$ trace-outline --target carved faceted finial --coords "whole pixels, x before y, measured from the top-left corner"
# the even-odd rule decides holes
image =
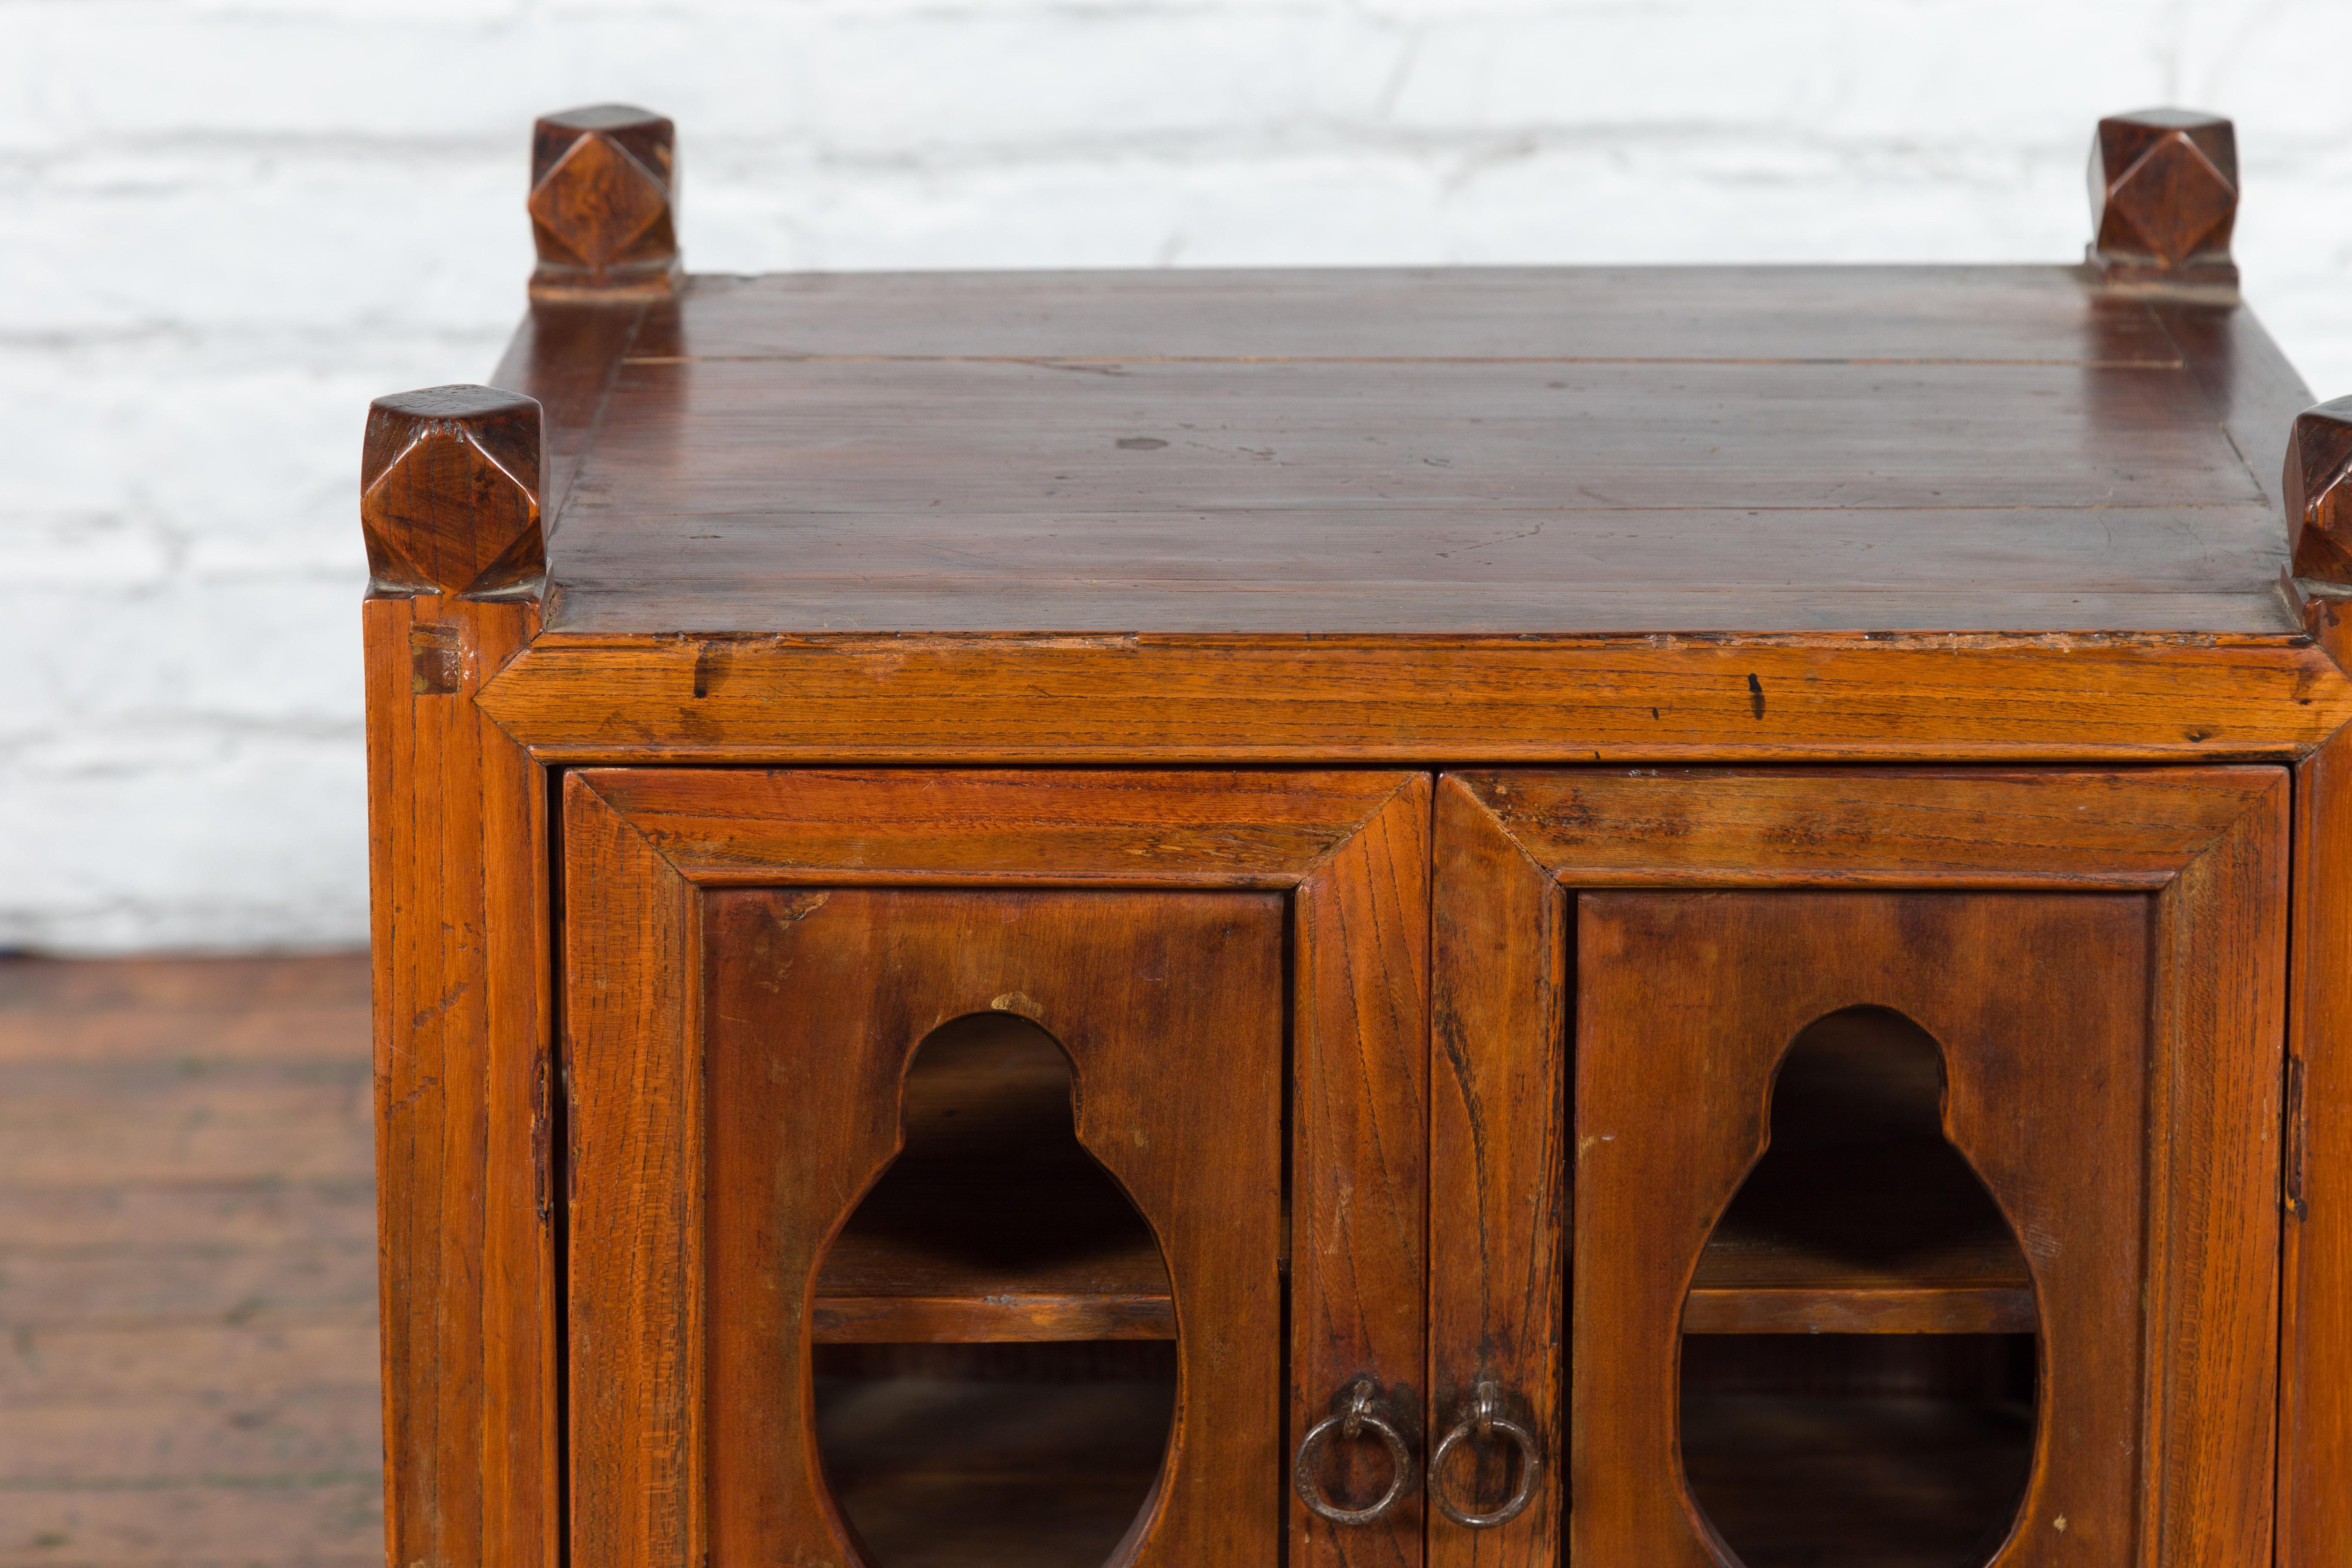
[[[2352,584],[2352,396],[2319,405],[2297,416],[2286,454],[2282,488],[2291,537],[2293,575],[2332,584]]]
[[[2229,253],[2238,199],[2238,174],[2233,125],[2228,119],[2180,110],[2157,109],[2101,120],[2088,168],[2095,234],[2089,259],[2113,281],[2202,284],[2235,287],[2238,274]]]
[[[597,105],[545,116],[534,125],[531,192],[528,203],[539,258],[530,287],[533,296],[668,293],[680,267],[675,220],[674,125],[669,120],[630,105]]]
[[[544,447],[541,405],[531,397],[478,385],[446,385],[381,397],[372,404],[363,444],[361,513],[372,575],[379,590],[492,595],[531,581],[546,567],[540,499]]]

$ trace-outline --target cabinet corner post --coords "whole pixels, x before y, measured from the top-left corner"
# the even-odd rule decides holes
[[[2293,930],[2286,1074],[2282,1089],[2282,1316],[2276,1562],[2280,1568],[2309,1568],[2352,1560],[2352,1494],[2343,1486],[2343,1457],[2352,1450],[2352,730],[2340,731],[2294,766],[2291,902]],[[2307,629],[2339,664],[2352,658],[2352,633],[2342,597],[2311,595],[2301,602]]]
[[[545,555],[539,495],[544,439],[539,404],[510,393],[458,385],[379,398],[371,410],[362,460],[361,513],[372,574],[364,611],[378,1215],[389,1562],[403,1568],[488,1563],[551,1568],[557,1547],[557,1279],[553,1230],[541,1203],[537,1162],[551,1048],[547,781],[542,770],[475,705],[481,688],[537,634]]]

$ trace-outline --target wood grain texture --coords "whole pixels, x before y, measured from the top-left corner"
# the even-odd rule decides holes
[[[1017,1006],[1066,1048],[1076,1069],[1078,1140],[1117,1180],[1158,1236],[1176,1291],[1180,1394],[1165,1468],[1118,1560],[1141,1566],[1271,1560],[1278,1550],[1282,1455],[1280,1275],[1284,900],[1267,893],[878,889],[719,893],[707,908],[711,1026],[705,1044],[714,1110],[709,1177],[712,1550],[724,1560],[853,1563],[860,1557],[828,1494],[813,1436],[806,1302],[828,1242],[900,1147],[897,1089],[912,1053],[936,1028],[971,1013]]]
[[[2345,483],[2347,464],[2352,462],[2352,400],[2338,398],[2307,409],[2294,418],[2284,463],[2282,485],[2292,547],[2291,571],[2294,576],[2341,586],[2352,581],[2352,491]]]
[[[360,511],[373,593],[446,593],[478,598],[505,596],[542,575],[546,561],[541,496],[544,443],[541,409],[528,396],[480,385],[444,385],[376,398],[369,410],[362,462]]]
[[[1932,1042],[1896,1027],[1883,1015],[1846,1012],[1811,1024],[1789,1046],[1772,1089],[1770,1144],[1706,1237],[1683,1307],[1685,1333],[2032,1332],[2035,1327],[2032,1279],[2015,1231],[1945,1137],[1937,1110],[1940,1052]]]
[[[705,1145],[700,910],[692,887],[574,775],[563,789],[563,1029],[568,1101],[569,1557],[580,1568],[700,1568],[708,1540],[704,1386],[707,1360],[703,1252]]]
[[[560,1554],[557,1294],[547,1174],[551,1060],[545,774],[474,705],[483,681],[537,631],[536,605],[425,595],[373,597],[365,605],[379,1222],[390,1562],[460,1568],[484,1562],[552,1564]]]
[[[527,395],[541,405],[545,447],[541,492],[545,518],[560,518],[582,464],[592,447],[621,363],[646,311],[641,308],[609,301],[592,304],[540,301],[524,318],[488,384]]]
[[[850,900],[856,883],[932,885],[927,896],[980,900],[1013,888],[1194,889],[1240,900],[1286,893],[1292,912],[1295,1172],[1311,1157],[1317,1174],[1296,1188],[1290,1289],[1292,1410],[1319,1406],[1336,1391],[1306,1381],[1337,1367],[1410,1393],[1421,1376],[1422,1009],[1409,979],[1425,945],[1426,779],[1414,774],[823,773],[629,769],[572,773],[567,779],[571,832],[570,974],[600,978],[567,1015],[580,1115],[592,1116],[582,1031],[608,1027],[604,1041],[666,1041],[656,1083],[607,1067],[604,1153],[579,1141],[579,1191],[622,1189],[646,1205],[688,1178],[677,1142],[622,1124],[625,1105],[675,1115],[684,1101],[667,1052],[688,1048],[674,994],[657,1028],[635,1012],[684,958],[671,931],[687,921],[682,888],[802,887],[801,899]],[[684,1323],[678,1280],[627,1284],[654,1303],[625,1311],[618,1364],[584,1363],[577,1292],[618,1271],[621,1258],[689,1258],[671,1244],[667,1210],[594,1230],[583,1210],[573,1231],[575,1375],[661,1403],[637,1423],[665,1435],[701,1373],[661,1359]],[[575,1466],[575,1519],[587,1520],[584,1488],[614,1486],[656,1503],[618,1502],[575,1535],[575,1548],[667,1563],[687,1549],[670,1501],[685,1489],[685,1446],[626,1438],[631,1422],[574,1423],[575,1441],[600,1446]],[[1340,1535],[1290,1520],[1292,1562],[1418,1562],[1420,1517],[1412,1510]],[[1187,1328],[1178,1270],[1180,1344]]]
[[[2299,757],[2352,718],[2352,681],[2305,640],[2075,638],[1769,639],[1752,644],[1676,637],[1546,640],[1013,638],[574,638],[549,633],[499,675],[481,705],[541,762],[1076,763],[1774,761],[2164,761]]]
[[[1063,1049],[1019,1014],[992,1011],[965,1017],[945,1033],[926,1038],[899,1089],[898,1120],[904,1143],[824,1251],[807,1319],[816,1342],[971,1342],[1176,1337],[1175,1302],[1160,1245],[1133,1205],[1072,1134],[1072,1076]]]
[[[2234,127],[2229,119],[2165,107],[2101,119],[2092,147],[2090,182],[2095,235],[2089,252],[2092,266],[2113,283],[2162,286],[2203,286],[2221,290],[2233,290],[2239,279],[2229,251],[2240,197]]]
[[[1793,859],[1781,888],[1868,886],[1878,871],[1896,868],[1912,887],[1987,889],[1996,885],[1984,858],[1962,856],[1955,871],[1919,859],[1904,820],[1945,795],[1995,843],[2011,813],[2021,826],[2011,888],[2050,889],[2045,868],[2057,837],[2030,802],[2037,793],[2105,803],[2081,828],[2096,842],[2098,816],[2181,826],[2178,810],[2160,804],[2170,791],[2208,789],[2237,815],[2158,888],[2127,852],[2105,872],[2080,863],[2066,886],[2088,893],[2107,888],[2152,897],[2148,1035],[2155,1056],[2147,1081],[2149,1246],[2140,1453],[2133,1537],[2138,1563],[2231,1564],[2257,1561],[2268,1551],[2276,1308],[2279,1047],[2284,1032],[2285,776],[2275,770],[2221,769],[2120,775],[2144,795],[2128,799],[2079,775],[1883,774],[1894,792],[1867,812],[1830,784],[1816,821],[1762,814],[1757,826],[1852,846],[1843,867],[1809,854]],[[1547,884],[1584,886],[1587,858],[1601,883],[1634,884],[1620,856],[1606,848],[1530,860],[1496,814],[1498,798],[1524,821],[1559,819],[1587,780],[1563,773],[1447,777],[1440,783],[1441,863],[1475,844],[1496,873],[1465,880],[1478,891],[1468,906],[1517,935],[1487,941],[1488,951],[1563,952],[1564,922],[1515,864],[1537,868]],[[1727,823],[1740,814],[1741,773],[1693,775],[1683,828],[1702,838],[1720,805]],[[1448,973],[1475,973],[1449,950],[1449,918],[1441,911],[1436,949],[1437,1038],[1448,1038],[1447,997],[1483,994]],[[1433,1214],[1443,1214],[1454,1155],[1444,1137],[1445,1094],[1436,1095],[1433,1133]],[[1671,845],[1680,836],[1658,831],[1660,795],[1632,816],[1627,835]],[[1607,845],[1607,818],[1588,810],[1574,845]],[[1667,853],[1659,886],[1699,887]],[[2011,792],[2012,805],[1996,809],[1972,794],[1990,783]],[[1442,1269],[1433,1308],[1434,1342],[1445,1344]],[[1867,815],[1885,821],[1888,866],[1882,868]],[[1539,1038],[1545,1013],[1563,1017],[1565,1005],[1529,1016],[1522,1037]],[[1569,1462],[1577,1467],[1590,1434],[1576,1435]],[[1508,795],[1491,799],[1495,776],[1509,784]],[[1441,874],[1439,910],[1450,905]]]
[[[2109,773],[1988,770],[1938,774],[1895,769],[1470,771],[1451,774],[1539,865],[1572,868],[1575,886],[1759,887],[1808,885],[2163,889],[2279,789],[2277,769],[2249,767]]]
[[[2231,442],[2244,458],[2250,476],[2263,487],[2265,503],[2280,506],[2279,478],[2294,416],[2316,401],[2306,383],[2252,315],[2241,307],[2174,297],[2150,298],[2149,306],[2168,337],[2179,345]]]
[[[2160,1543],[2147,1560],[2168,1567],[2257,1562],[2272,1550],[2278,1365],[2282,1111],[2287,981],[2289,790],[2283,785],[2253,806],[2159,895],[2152,994],[2158,1068],[2151,1077],[2150,1237],[2148,1363],[2162,1370],[2147,1389],[2144,1540]]]
[[[2068,267],[1878,266],[1280,268],[789,274],[748,278],[695,277],[677,300],[658,310],[635,358],[995,358],[1049,362],[1335,358],[1599,361],[1630,359],[1743,362],[1801,357],[1841,362],[2115,363],[2172,369],[2182,357],[2142,301],[2108,296]]]
[[[1477,1383],[1491,1378],[1527,1406],[1549,1465],[1535,1500],[1516,1521],[1475,1532],[1432,1513],[1428,1551],[1432,1568],[1547,1568],[1559,1561],[1564,1531],[1561,1479],[1573,1468],[1561,1418],[1570,1371],[1564,1340],[1570,1173],[1563,1159],[1570,1111],[1566,1025],[1570,1016],[1568,912],[1555,880],[1511,838],[1457,779],[1444,779],[1436,795],[1433,923],[1429,1312],[1433,1434],[1453,1426]],[[1469,1497],[1455,1491],[1465,1507],[1495,1506],[1504,1494]],[[1464,1476],[1432,1482],[1460,1489],[1474,1468],[1464,1464]]]
[[[1341,850],[1402,792],[1420,787],[1419,776],[1392,773],[1094,772],[586,769],[577,776],[625,816],[669,862],[699,885],[905,881],[1079,885],[1291,887]]]
[[[2279,630],[2277,521],[2189,372],[2031,365],[1904,368],[1801,364],[1145,363],[1107,377],[1022,362],[722,362],[627,366],[564,531],[550,626],[573,632],[1550,633],[1630,630],[2143,630],[2247,634]]]
[[[542,116],[533,126],[530,192],[526,202],[539,262],[530,282],[533,300],[603,300],[619,297],[667,297],[677,287],[680,266],[676,224],[675,127],[669,120],[635,106],[603,103]]]
[[[2277,631],[2280,541],[2257,474],[2221,432],[2263,356],[2217,354],[2215,332],[2176,337],[2167,310],[2206,309],[2249,346],[2269,342],[2239,306],[2103,291],[2076,268],[1775,268],[937,275],[695,280],[682,300],[656,306],[625,352],[589,487],[564,510],[549,624],[565,631],[1317,633],[1874,629]]]
[[[2345,732],[2295,768],[2288,1082],[2301,1091],[2286,1104],[2280,1431],[2277,1562],[2281,1568],[2309,1568],[2352,1559],[2352,734]],[[2327,600],[2315,618],[2327,646],[2346,652],[2341,600]]]
[[[1412,1421],[1428,1385],[1417,1377],[1425,1358],[1422,1282],[1425,1275],[1431,792],[1426,775],[1403,780],[1356,832],[1303,878],[1296,889],[1294,1117],[1289,1260],[1292,1323],[1289,1414],[1293,1440],[1332,1411],[1332,1395],[1366,1375],[1381,1384],[1384,1401]],[[1287,1495],[1291,1563],[1411,1568],[1422,1563],[1423,1500],[1418,1489],[1374,1524],[1335,1528]],[[1337,1444],[1323,1484],[1327,1496],[1361,1500],[1381,1496],[1390,1479],[1373,1444]]]
[[[1894,1007],[1935,1037],[1946,1062],[1945,1128],[2032,1251],[2042,1349],[2042,1451],[2002,1564],[2128,1561],[2135,1537],[2144,1187],[2149,914],[2146,900],[2120,895],[1627,891],[1582,892],[1577,903],[1577,1166],[1573,1421],[1578,1436],[1570,1552],[1587,1559],[1717,1566],[1719,1550],[1685,1500],[1675,1438],[1681,1310],[1703,1241],[1764,1150],[1774,1070],[1797,1032],[1825,1014],[1863,1004]],[[2039,961],[2052,951],[2071,955],[2063,967]]]

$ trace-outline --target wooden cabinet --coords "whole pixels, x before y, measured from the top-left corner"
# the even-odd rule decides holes
[[[2071,268],[1576,269],[688,279],[677,267],[669,122],[610,106],[543,121],[534,145],[534,303],[497,383],[380,399],[363,455],[391,1563],[401,1568],[1223,1567],[2331,1568],[2352,1555],[2352,790],[2346,786],[2352,406],[2318,408],[2234,295],[2229,126],[2166,110],[2103,123],[2094,255]]]

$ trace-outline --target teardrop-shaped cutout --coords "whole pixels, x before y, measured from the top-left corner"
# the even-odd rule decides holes
[[[817,1437],[830,1490],[873,1568],[1090,1568],[1111,1558],[1150,1499],[1164,1461],[1175,1395],[1172,1295],[1161,1252],[1142,1215],[1075,1135],[1072,1065],[1052,1036],[1018,1016],[992,1014],[961,1018],[937,1030],[919,1047],[904,1081],[901,1152],[846,1222],[818,1274],[815,1357]]]
[[[2011,1531],[2031,1468],[2037,1380],[2032,1283],[2025,1254],[1984,1183],[1943,1131],[1944,1055],[1931,1036],[1897,1012],[1866,1006],[1832,1014],[1806,1027],[1788,1047],[1771,1092],[1769,1143],[1720,1217],[1703,1253],[1685,1310],[1681,1387],[1682,1453],[1689,1490],[1726,1551],[1747,1568],[1970,1568],[1988,1560]]]

